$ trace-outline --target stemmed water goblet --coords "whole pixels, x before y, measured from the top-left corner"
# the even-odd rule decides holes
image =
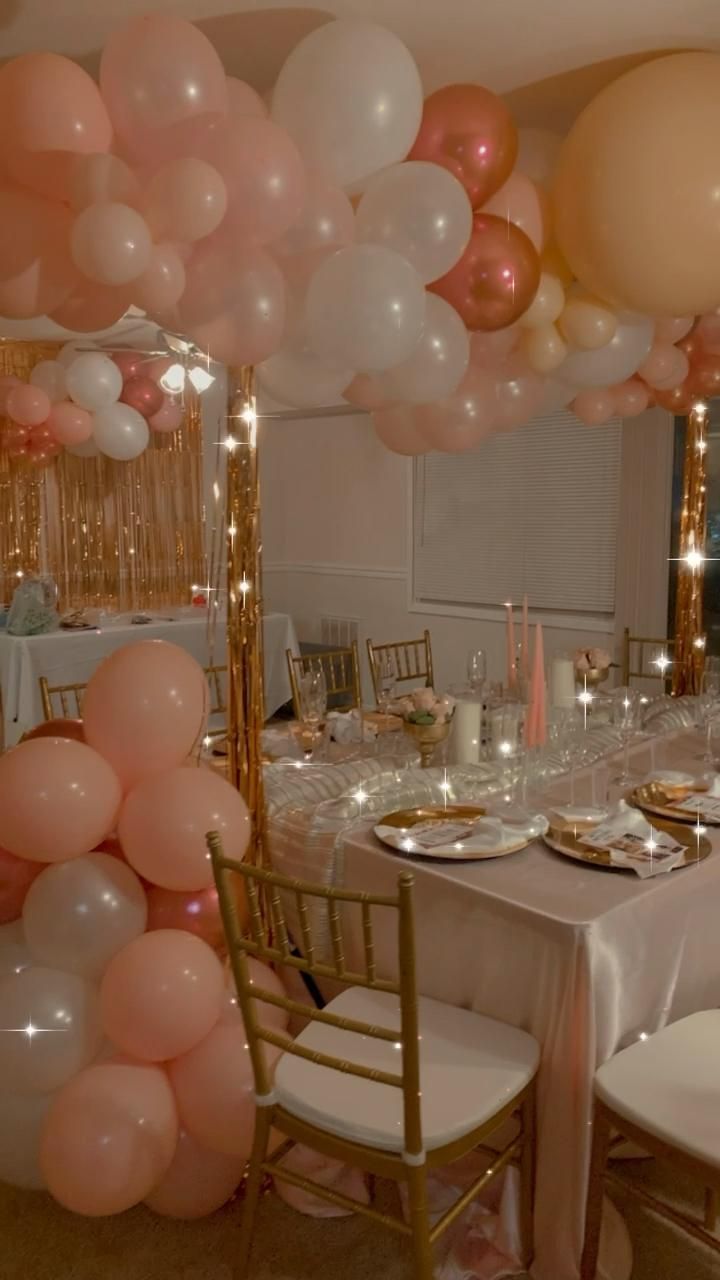
[[[487,664],[485,651],[481,649],[469,650],[467,661],[467,675],[469,687],[473,693],[479,694],[483,694],[486,678]]]
[[[300,701],[300,741],[307,761],[311,760],[314,752],[323,738],[326,725],[327,703],[327,687],[324,673],[320,667],[310,667],[299,679],[298,686]]]
[[[700,722],[705,731],[705,748],[702,759],[711,768],[714,764],[714,754],[712,744],[712,727],[720,712],[720,665],[716,659],[708,658],[706,662],[701,684],[701,692],[698,702],[698,706]]]
[[[632,738],[641,727],[642,707],[642,699],[639,691],[628,687],[622,687],[611,693],[611,712],[612,722],[619,732],[623,748],[623,763],[622,772],[612,781],[621,788],[626,788],[632,785],[637,777],[631,773],[629,755]]]

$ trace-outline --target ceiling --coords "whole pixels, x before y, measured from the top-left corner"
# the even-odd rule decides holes
[[[0,57],[6,58],[29,50],[48,49],[74,56],[94,71],[100,47],[109,31],[133,14],[166,11],[196,21],[220,51],[228,72],[246,79],[262,92],[270,88],[287,53],[307,32],[334,16],[366,18],[391,28],[408,44],[420,67],[427,91],[453,81],[472,80],[509,95],[519,122],[564,128],[595,91],[625,68],[655,52],[684,48],[720,48],[720,15],[715,0],[635,0],[605,0],[601,3],[579,0],[499,0],[326,0],[315,7],[292,0],[281,7],[261,0],[246,0],[241,13],[242,0],[73,0],[49,5],[46,0],[0,0]]]

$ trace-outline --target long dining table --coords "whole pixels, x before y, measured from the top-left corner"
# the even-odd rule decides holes
[[[720,931],[716,925],[720,894],[720,827],[707,828],[712,850],[701,862],[644,880],[626,870],[609,870],[568,859],[537,840],[511,857],[452,864],[413,859],[419,989],[422,994],[499,1019],[532,1033],[541,1044],[534,1280],[578,1280],[591,1138],[592,1083],[596,1068],[624,1046],[691,1012],[720,1005]],[[407,859],[381,845],[373,832],[374,819],[358,819],[333,838],[315,836],[316,857],[325,848],[326,867],[312,872],[347,888],[391,892]],[[633,766],[640,774],[660,764],[698,774],[702,771],[700,738],[695,732],[678,731],[642,743],[632,752]],[[630,1254],[617,1212],[610,1206],[603,1275],[610,1280],[628,1280]],[[606,788],[609,767],[606,758],[576,777],[576,799],[588,801]],[[289,826],[275,841],[279,868],[301,874],[304,855]],[[568,779],[558,777],[546,792],[546,807],[568,800]],[[380,936],[379,959],[390,967],[394,962],[394,939]],[[349,955],[361,952],[362,938],[349,917]],[[491,1268],[452,1274],[493,1276],[511,1273]],[[513,1196],[503,1197],[506,1215],[513,1216]],[[314,821],[307,810],[308,849]],[[506,1237],[512,1238],[512,1222],[507,1223]]]

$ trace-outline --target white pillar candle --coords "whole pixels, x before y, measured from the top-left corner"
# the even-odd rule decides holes
[[[481,698],[462,697],[456,701],[450,749],[452,763],[463,764],[478,764],[480,759],[483,707]]]
[[[552,658],[550,676],[550,684],[551,706],[561,708],[569,708],[574,706],[576,698],[574,665],[571,657],[560,657]]]

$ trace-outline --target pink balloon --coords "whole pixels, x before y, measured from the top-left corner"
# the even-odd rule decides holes
[[[372,416],[373,423],[377,437],[392,452],[405,456],[417,456],[428,451],[428,442],[418,427],[418,414],[416,408],[404,405],[397,405],[375,411]]]
[[[22,385],[20,378],[15,375],[2,375],[0,378],[0,416],[5,416],[7,413],[7,399],[10,392],[13,388]]]
[[[238,1157],[211,1151],[198,1143],[182,1129],[173,1162],[162,1180],[145,1201],[149,1208],[160,1215],[176,1219],[194,1220],[213,1213],[229,1200],[237,1188],[244,1173],[245,1161]]]
[[[181,891],[206,889],[212,884],[213,874],[205,837],[209,831],[219,831],[227,857],[241,860],[244,856],[250,836],[250,817],[243,798],[226,780],[210,770],[189,766],[171,770],[143,781],[130,792],[122,808],[118,830],[127,861],[146,879],[165,888]]]
[[[207,236],[217,229],[225,216],[228,203],[228,194],[225,182],[218,170],[204,160],[192,157],[184,157],[169,161],[159,169],[150,182],[144,206],[144,212],[154,239],[166,238],[192,242]]]
[[[147,931],[162,929],[183,929],[201,938],[216,951],[224,951],[224,933],[219,907],[217,891],[214,886],[202,890],[179,892],[152,885],[147,894],[148,910]]]
[[[501,188],[483,206],[483,212],[497,216],[508,222],[513,223],[525,233],[538,251],[542,250],[546,242],[549,228],[549,211],[544,197],[534,183],[522,173],[514,171]]]
[[[68,199],[76,213],[96,203],[117,202],[138,208],[141,198],[141,186],[138,177],[124,161],[115,155],[98,153],[75,158],[69,182]]]
[[[267,119],[244,117],[235,119],[226,129],[218,131],[208,149],[207,158],[224,178],[228,196],[227,221],[244,242],[261,245],[277,239],[289,229],[301,213],[308,193],[303,162],[293,141],[280,126]]]
[[[79,1073],[60,1091],[53,1103],[41,1135],[40,1164],[49,1192],[67,1209],[88,1216],[103,1216],[122,1212],[143,1200],[161,1181],[172,1164],[179,1134],[175,1103],[165,1072],[158,1067],[120,1062],[109,1062],[89,1067]]]
[[[388,407],[387,395],[379,378],[371,374],[359,373],[353,379],[343,393],[343,398],[351,404],[370,412]]]
[[[200,1143],[212,1150],[246,1159],[251,1151],[254,1122],[254,1083],[244,1027],[239,1019],[236,1023],[220,1023],[193,1050],[169,1064],[169,1076],[175,1095],[182,1126]],[[274,1063],[280,1051],[267,1045],[265,1051],[268,1063]]]
[[[219,265],[224,272],[224,285],[212,270],[205,276],[201,266],[197,271],[194,258],[188,266],[188,286],[179,306],[189,335],[212,359],[232,365],[259,364],[277,351],[282,343],[285,318],[285,285],[282,271],[264,249],[249,248],[228,256],[221,255]],[[225,309],[214,311],[214,307],[225,295]],[[204,317],[197,317],[198,310],[204,311]]]
[[[2,447],[12,453],[15,450],[21,450],[28,444],[30,436],[30,429],[8,420],[4,422],[2,430]]]
[[[164,132],[203,115],[227,115],[228,97],[224,70],[220,57],[210,42],[195,25],[169,14],[155,14],[132,19],[113,31],[106,40],[100,66],[100,85],[115,131],[123,143],[136,155],[162,154]]]
[[[83,708],[86,738],[112,765],[127,790],[146,776],[172,769],[186,760],[203,731],[207,714],[208,689],[203,669],[184,649],[160,640],[148,640],[124,646],[105,659],[96,670],[87,687]]]
[[[41,738],[23,742],[0,757],[0,843],[10,852],[35,862],[57,862],[89,852],[114,829],[121,800],[120,784],[108,764],[88,746],[68,739]]]
[[[165,394],[161,408],[148,419],[151,429],[161,433],[175,432],[182,424],[184,415],[182,405],[174,401],[171,396]]]
[[[132,293],[134,304],[153,316],[158,318],[169,312],[179,301],[185,289],[186,277],[184,264],[175,246],[168,244],[158,244],[153,247],[148,265],[144,272],[132,285]]]
[[[301,213],[282,237],[273,243],[273,252],[281,256],[310,253],[342,247],[353,242],[355,235],[355,217],[352,204],[346,193],[339,188],[331,186],[317,179],[308,182],[306,199]]]
[[[689,372],[689,361],[684,351],[672,344],[656,342],[647,357],[638,370],[638,374],[649,387],[660,389],[669,389],[683,383]]]
[[[616,412],[620,418],[628,418],[637,416],[647,409],[649,402],[649,394],[647,388],[640,378],[634,377],[610,389],[615,401]]]
[[[126,380],[120,398],[121,402],[129,405],[148,419],[163,407],[164,394],[158,384],[149,377],[139,375]]]
[[[52,406],[47,422],[48,428],[56,442],[63,445],[76,445],[88,440],[92,435],[93,424],[91,413],[68,401],[60,401]]]
[[[118,350],[110,353],[112,360],[120,369],[124,382],[139,375],[146,375],[149,363],[145,354],[141,351],[127,350]]]
[[[251,985],[261,988],[281,997],[286,996],[285,989],[279,977],[265,964],[252,957],[247,957],[246,962],[248,966]],[[261,1026],[279,1031],[286,1031],[290,1018],[286,1010],[256,999],[254,1006],[257,1020]],[[236,1025],[239,1020],[242,1024],[242,1016],[233,974],[231,970],[226,977],[226,998],[221,1015],[221,1022]]]
[[[462,452],[473,448],[485,437],[500,427],[495,375],[471,366],[461,385],[451,397],[431,405],[418,407],[417,421],[428,447],[445,452]]]
[[[516,348],[520,337],[520,330],[514,325],[507,328],[490,332],[475,332],[470,335],[470,365],[479,369],[496,370]]]
[[[159,1062],[186,1053],[203,1039],[219,1020],[224,994],[223,968],[213,950],[200,938],[180,929],[164,929],[145,933],[134,939],[113,957],[105,971],[100,988],[100,1007],[103,1030],[111,1042],[133,1058]]]
[[[112,126],[95,81],[76,62],[53,53],[30,53],[8,60],[0,70],[0,140],[4,157],[24,152],[49,152],[66,151],[83,153],[108,151],[112,140]]]
[[[675,344],[690,333],[695,323],[695,317],[679,317],[675,318],[661,318],[656,321],[655,334],[655,342]]]
[[[571,410],[586,426],[603,425],[616,415],[616,404],[614,395],[610,389],[599,388],[579,392],[571,404]]]
[[[6,413],[15,422],[23,426],[32,427],[47,421],[52,405],[49,397],[43,389],[29,384],[21,384],[10,389],[6,402]]]
[[[234,76],[226,76],[226,86],[228,98],[228,114],[232,120],[237,117],[247,117],[266,118],[268,114],[267,108],[261,97],[249,84]]]
[[[74,264],[87,278],[95,283],[108,286],[126,285],[140,277],[150,264],[152,245],[151,235],[147,224],[138,211],[130,206],[117,202],[106,202],[88,207],[76,217],[71,234],[71,251]]]
[[[33,318],[50,312],[63,303],[77,282],[77,273],[70,260],[68,250],[70,215],[63,206],[51,204],[25,192],[0,187],[0,314],[13,318]]]
[[[0,847],[0,926],[10,923],[20,918],[26,895],[35,878],[45,869],[42,863],[30,862],[11,853]]]
[[[546,379],[529,368],[523,356],[517,353],[510,356],[498,371],[495,384],[495,394],[498,410],[498,422],[501,430],[509,430],[528,423],[541,411],[546,389]]]
[[[78,333],[91,333],[111,328],[122,319],[131,304],[131,297],[126,287],[115,288],[93,284],[89,281],[81,281],[62,304],[53,309],[50,317],[65,328]]]
[[[695,331],[705,352],[712,354],[720,354],[720,315],[713,313],[701,316]]]

